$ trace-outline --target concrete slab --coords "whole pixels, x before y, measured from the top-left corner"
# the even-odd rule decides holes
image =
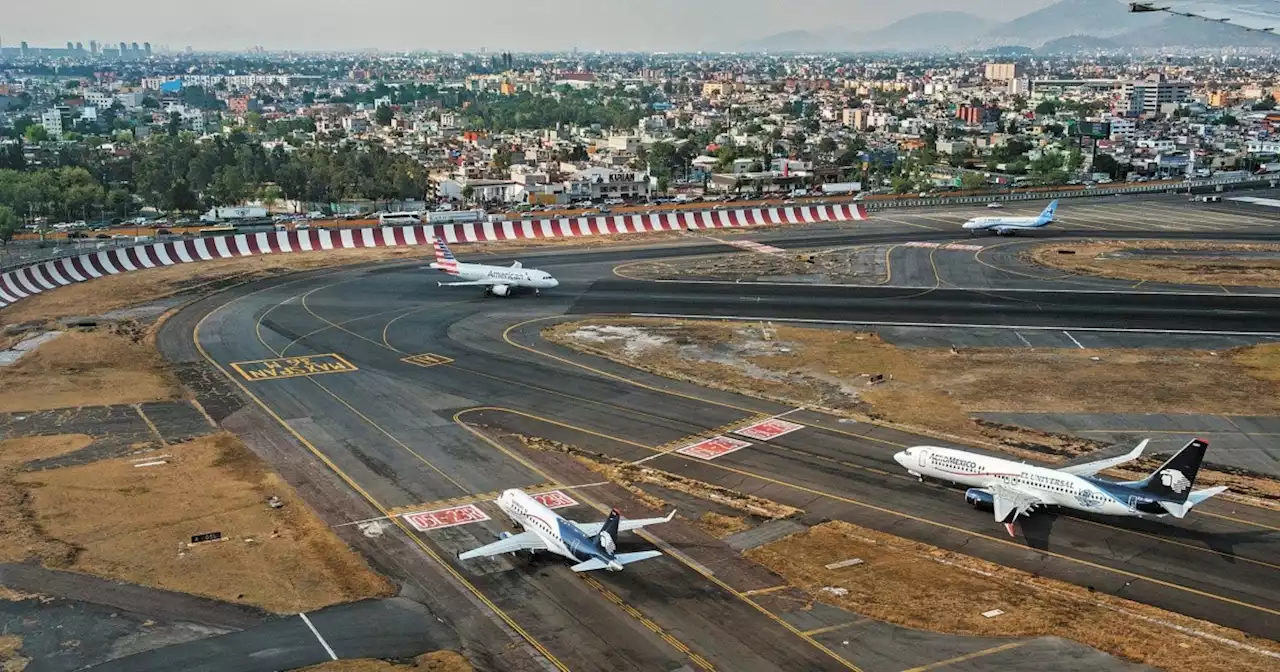
[[[770,543],[792,534],[802,532],[807,529],[804,525],[794,520],[785,519],[781,520],[771,521],[753,529],[738,533],[725,538],[725,543],[735,550],[743,551]]]
[[[0,352],[0,367],[12,366],[28,353],[49,342],[61,336],[65,332],[55,331],[48,331],[23,340],[12,348]]]

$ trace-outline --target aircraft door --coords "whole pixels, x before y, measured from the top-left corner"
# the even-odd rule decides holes
[[[918,451],[918,466],[923,468],[927,467],[927,463],[930,451],[926,449],[922,449]]]

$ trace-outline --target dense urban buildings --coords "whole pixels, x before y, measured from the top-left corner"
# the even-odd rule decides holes
[[[366,212],[394,207],[532,209],[575,203],[597,206],[721,194],[797,194],[831,183],[853,184],[866,193],[927,193],[1059,183],[1092,183],[1258,169],[1274,158],[1272,109],[1279,94],[1273,62],[1263,57],[1220,55],[1136,58],[919,56],[672,54],[643,56],[401,53],[397,54],[196,54],[127,41],[111,46],[93,40],[56,47],[0,47],[0,141],[6,169],[32,172],[81,168],[92,187],[82,199],[25,199],[16,210],[24,222],[107,221],[144,213],[199,212],[216,206],[257,204],[278,212]],[[352,174],[319,189],[306,175],[332,169],[324,156],[375,156],[383,182]],[[186,156],[186,173],[160,171],[136,178],[161,156]]]

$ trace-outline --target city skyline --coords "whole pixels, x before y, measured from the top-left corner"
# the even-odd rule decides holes
[[[887,5],[869,0],[798,0],[786,3],[769,0],[705,0],[693,3],[665,0],[642,3],[590,4],[582,0],[548,0],[535,6],[508,0],[496,0],[486,5],[486,24],[475,22],[475,12],[468,6],[450,3],[391,0],[365,22],[344,11],[345,5],[323,2],[226,0],[201,17],[200,11],[155,0],[122,0],[108,8],[82,0],[72,0],[71,7],[25,4],[8,11],[2,45],[15,48],[23,40],[33,47],[60,47],[69,42],[116,44],[109,37],[126,36],[126,42],[146,41],[179,51],[188,46],[204,51],[240,51],[260,46],[273,51],[308,51],[378,49],[393,51],[416,50],[466,51],[491,50],[536,51],[664,51],[731,50],[743,42],[786,31],[846,29],[850,32],[877,28],[917,13],[936,11],[963,11],[988,18],[1012,18],[1050,4],[1054,0],[1032,0],[1011,13],[999,0],[977,0],[960,9],[944,0],[915,0]]]

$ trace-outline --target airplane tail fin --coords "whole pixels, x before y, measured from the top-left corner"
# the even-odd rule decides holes
[[[1195,506],[1212,497],[1224,492],[1228,489],[1225,485],[1216,487],[1193,491],[1188,495],[1186,501],[1179,504],[1173,502],[1161,501],[1160,504],[1168,513],[1176,518],[1182,518]]]
[[[610,544],[616,540],[619,532],[620,520],[620,514],[616,509],[612,509],[606,521],[597,536],[603,543],[607,538]],[[613,549],[610,548],[611,553]]]
[[[437,261],[431,267],[451,275],[459,275],[458,262],[442,238],[438,236],[433,236],[433,245]]]
[[[1200,439],[1193,439],[1147,478],[1134,484],[1142,490],[1162,500],[1171,501],[1178,504],[1182,504],[1190,500],[1190,492],[1208,446],[1207,442]],[[1214,492],[1201,498],[1203,499],[1218,493]]]
[[[1042,224],[1050,223],[1054,221],[1056,211],[1059,201],[1056,199],[1050,202],[1042,212],[1037,219],[1037,223]]]

